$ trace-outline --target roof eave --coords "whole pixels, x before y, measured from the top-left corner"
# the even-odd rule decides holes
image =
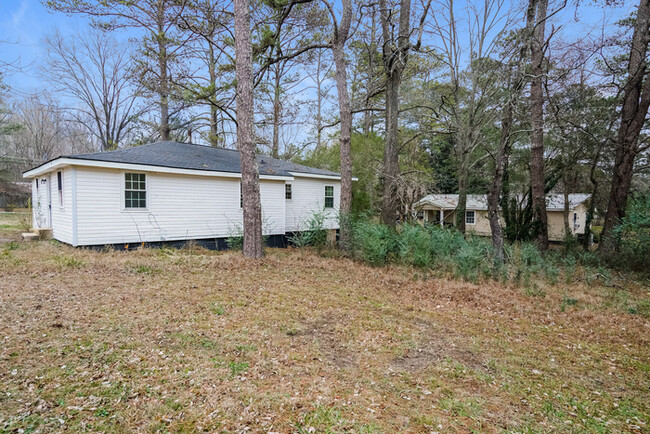
[[[299,172],[289,171],[290,174],[295,177],[313,178],[320,179],[335,180],[340,181],[342,176],[338,175],[315,174],[309,173]],[[352,177],[352,181],[358,181],[358,178],[354,177]]]
[[[210,170],[179,168],[163,166],[148,165],[133,163],[128,163],[112,162],[97,160],[66,157],[60,157],[42,164],[23,173],[23,178],[31,179],[65,166],[77,166],[95,168],[102,168],[122,170],[130,170],[148,172],[178,174],[201,176],[233,178],[241,179],[241,172],[226,172]],[[292,181],[294,176],[260,174],[260,180]]]

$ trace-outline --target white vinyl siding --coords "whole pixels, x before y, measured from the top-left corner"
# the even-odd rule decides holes
[[[36,228],[45,228],[50,227],[53,231],[53,237],[60,241],[70,244],[73,244],[72,213],[72,181],[71,173],[73,169],[68,167],[60,170],[61,174],[61,191],[59,191],[58,178],[57,170],[52,172],[40,175],[38,178],[32,179],[32,192],[33,226]],[[36,186],[36,181],[38,181],[38,189]]]
[[[96,245],[229,237],[242,223],[242,211],[239,206],[240,180],[236,178],[221,178],[146,172],[147,206],[146,211],[125,210],[123,201],[124,181],[124,172],[118,170],[77,167],[76,179],[77,191],[77,209],[78,245]],[[285,233],[285,189],[283,181],[260,180],[262,205],[263,231],[265,235]]]
[[[338,213],[340,202],[340,181],[325,180],[310,178],[304,178],[296,176],[292,183],[292,200],[286,201],[286,230],[289,232],[304,230],[307,226],[309,220],[315,212],[326,213],[325,226],[326,229],[338,229]],[[325,186],[333,186],[333,208],[325,208]]]

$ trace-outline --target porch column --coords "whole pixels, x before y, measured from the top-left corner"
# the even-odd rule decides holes
[[[443,229],[444,227],[444,209],[441,208],[440,211],[440,225]]]

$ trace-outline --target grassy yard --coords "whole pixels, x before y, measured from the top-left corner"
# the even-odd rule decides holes
[[[342,258],[324,258],[305,250],[269,250],[265,260],[247,263],[238,253],[195,250],[86,251],[48,242],[28,244],[3,243],[0,251],[0,431],[138,431],[367,432],[613,432],[650,430],[650,295],[648,288],[623,279],[613,282],[544,285],[533,294],[513,286],[496,283],[473,284],[429,277],[421,271],[402,267],[373,268]]]
[[[20,240],[20,232],[28,231],[31,226],[31,211],[26,209],[17,209],[11,212],[4,212],[0,211],[0,243]]]

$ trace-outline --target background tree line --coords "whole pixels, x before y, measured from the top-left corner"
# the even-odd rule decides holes
[[[117,149],[158,140],[190,141],[215,146],[238,147],[242,153],[246,255],[261,256],[259,190],[253,153],[258,152],[342,173],[341,211],[377,215],[388,226],[413,218],[412,204],[428,192],[459,193],[457,229],[465,232],[464,212],[468,193],[488,194],[488,212],[498,259],[502,260],[504,239],[536,239],[541,250],[548,247],[544,194],[586,192],[593,194],[589,218],[604,217],[602,252],[615,252],[618,245],[615,228],[622,222],[630,195],[648,192],[648,106],[650,102],[648,59],[650,0],[634,1],[631,15],[612,23],[600,22],[593,33],[574,32],[589,26],[571,21],[586,5],[555,0],[504,1],[402,0],[355,1],[265,0],[227,2],[211,0],[149,0],[126,2],[119,0],[50,0],[43,2],[51,11],[82,16],[93,30],[72,38],[54,32],[42,41],[46,55],[39,66],[45,89],[36,95],[19,95],[6,86],[0,98],[0,151],[5,179],[16,179],[22,169],[60,154]],[[11,73],[12,64],[0,63],[0,74]],[[347,231],[343,224],[341,234],[344,245]],[[608,0],[597,5],[606,11]]]

